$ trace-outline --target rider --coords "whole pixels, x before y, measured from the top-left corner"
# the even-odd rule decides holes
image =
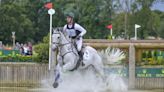
[[[69,37],[75,40],[75,44],[79,55],[81,60],[82,58],[82,51],[81,53],[83,38],[82,37],[86,34],[86,30],[81,26],[78,24],[74,22],[74,13],[71,12],[66,15],[67,24],[64,26],[63,31],[65,31],[68,35]]]

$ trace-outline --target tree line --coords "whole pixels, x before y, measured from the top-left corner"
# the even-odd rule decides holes
[[[1,0],[0,5],[0,41],[3,41],[3,43],[12,43],[12,32],[16,32],[16,41],[21,42],[25,42],[30,41],[34,43],[38,43],[38,42],[42,41],[43,37],[48,35],[49,31],[49,19],[48,10],[43,6],[48,2],[52,2],[54,8],[56,12],[53,16],[53,27],[59,27],[63,26],[66,22],[65,18],[65,14],[69,12],[74,12],[75,16],[75,21],[82,25],[88,31],[84,38],[93,39],[107,39],[110,34],[110,30],[105,27],[110,24],[114,25],[113,26],[113,35],[117,37],[121,36],[127,39],[134,37],[134,24],[138,24],[142,26],[138,31],[138,37],[141,39],[145,39],[149,36],[159,37],[164,38],[164,12],[157,10],[152,10],[151,8],[154,4],[159,3],[164,3],[164,0],[46,0],[8,0]]]

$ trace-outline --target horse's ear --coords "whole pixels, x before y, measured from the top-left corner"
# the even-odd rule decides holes
[[[58,31],[59,31],[59,28],[55,29]]]
[[[52,28],[52,34],[55,33],[56,29],[57,28]]]
[[[61,31],[63,31],[63,27],[59,27],[59,29],[58,27],[59,31],[63,32]]]
[[[56,28],[51,29],[54,31],[61,31],[62,32],[63,31],[63,27],[58,27]]]

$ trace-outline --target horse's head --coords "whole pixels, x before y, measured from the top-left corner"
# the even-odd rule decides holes
[[[60,45],[61,39],[61,31],[64,29],[59,27],[58,28],[54,28],[53,30],[52,37],[52,49],[54,50]]]

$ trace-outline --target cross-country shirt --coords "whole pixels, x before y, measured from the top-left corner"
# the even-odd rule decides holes
[[[86,33],[86,31],[83,27],[76,23],[74,23],[71,25],[66,24],[63,29],[63,31],[65,31],[70,37],[74,38],[79,35],[82,36]]]

